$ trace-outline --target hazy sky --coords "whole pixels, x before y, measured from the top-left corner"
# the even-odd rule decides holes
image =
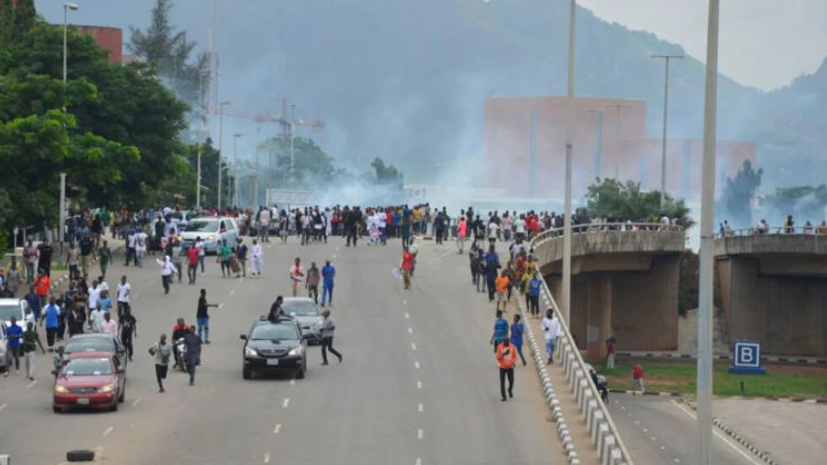
[[[722,0],[720,14],[719,71],[742,84],[768,90],[784,86],[801,74],[814,72],[827,55],[827,0]],[[579,4],[594,11],[596,15],[608,21],[620,23],[630,28],[649,31],[666,40],[680,44],[689,53],[701,61],[705,60],[708,0],[578,0]]]

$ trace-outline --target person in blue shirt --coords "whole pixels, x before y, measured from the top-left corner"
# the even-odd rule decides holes
[[[540,314],[539,307],[539,299],[540,291],[542,283],[536,271],[535,272],[531,280],[529,280],[528,287],[528,295],[530,306],[530,313],[536,318],[538,318]]]
[[[43,312],[43,318],[40,322],[42,327],[45,324],[47,335],[47,344],[49,352],[54,352],[54,345],[59,323],[59,318],[62,312],[61,308],[56,303],[54,297],[49,297],[49,305],[46,306]]]
[[[41,309],[40,302],[39,298],[35,292],[34,286],[30,285],[29,287],[29,291],[24,297],[30,308],[33,313],[35,323],[40,319]]]
[[[327,260],[325,266],[320,270],[323,278],[323,286],[321,307],[324,307],[326,302],[329,302],[329,305],[332,305],[332,299],[335,275],[336,273],[335,267],[331,265],[331,261]]]
[[[502,310],[497,309],[496,314],[496,319],[494,325],[494,329],[490,343],[494,346],[494,352],[496,352],[496,348],[500,343],[508,338],[509,329],[509,325],[508,321],[504,318]]]
[[[489,252],[485,255],[484,259],[486,274],[486,278],[489,297],[489,302],[493,302],[496,290],[495,285],[495,281],[498,275],[498,269],[501,268],[498,255],[493,245],[489,247]]]
[[[524,366],[527,364],[523,354],[523,337],[525,329],[525,324],[521,320],[521,314],[515,314],[513,318],[513,322],[511,325],[511,335],[510,339],[512,344],[515,346]]]
[[[21,341],[23,333],[22,327],[18,326],[15,315],[10,317],[10,326],[6,330],[7,343],[6,344],[7,352],[6,356],[9,361],[14,360],[16,374],[19,374],[19,370],[20,364],[19,359],[21,352]],[[11,368],[10,364],[7,364],[4,376],[8,376]]]

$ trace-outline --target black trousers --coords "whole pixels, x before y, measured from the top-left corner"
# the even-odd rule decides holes
[[[166,294],[170,293],[169,292],[170,286],[170,282],[173,276],[169,275],[165,275],[163,276],[162,277],[162,282],[165,293]]]
[[[529,295],[530,311],[531,314],[536,316],[540,314],[539,307],[539,296],[533,296]]]
[[[133,347],[132,334],[125,334],[121,333],[121,341],[126,349],[128,356],[129,360],[132,360],[133,355],[134,351]]]
[[[54,345],[57,332],[57,327],[53,327],[55,328],[46,328],[47,338],[47,346],[51,349]]]
[[[318,285],[308,285],[308,297],[313,299],[315,303],[318,303],[318,297],[319,293],[318,289]]]
[[[161,365],[155,364],[156,378],[160,389],[163,389],[163,380],[166,379],[168,369],[168,365]]]
[[[506,392],[505,383],[506,377],[508,380],[508,394],[512,394],[514,381],[514,369],[512,368],[508,369],[500,368],[499,373],[500,387],[502,399],[506,399]]]
[[[346,244],[348,247],[351,243],[351,239],[353,244],[355,247],[357,243],[357,232],[355,227],[354,227],[347,229],[347,235]]]
[[[331,336],[329,337],[323,337],[321,342],[322,348],[322,352],[323,362],[326,363],[328,362],[327,357],[327,350],[329,350],[332,354],[337,356],[341,362],[342,356],[339,352],[334,349],[332,345],[333,337]]]
[[[496,289],[495,286],[495,277],[487,277],[486,282],[487,280],[488,293],[489,301],[493,301],[494,299]]]
[[[19,359],[22,352],[20,346],[15,346],[11,347],[7,347],[7,352],[6,356],[7,360],[6,368],[7,372],[11,369],[11,361],[14,360],[15,369],[19,371],[20,363]]]

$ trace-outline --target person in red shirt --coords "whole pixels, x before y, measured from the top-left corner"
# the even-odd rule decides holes
[[[45,307],[48,301],[48,296],[51,284],[50,279],[43,270],[40,270],[38,276],[37,280],[35,282],[35,293],[38,297],[40,302],[40,307],[43,308]]]
[[[632,372],[633,376],[633,391],[640,391],[641,393],[645,392],[644,386],[642,366],[638,363],[636,363],[633,368]]]
[[[505,379],[508,378],[508,397],[513,398],[514,372],[514,366],[516,362],[518,354],[516,347],[511,342],[507,337],[497,346],[496,357],[499,369],[499,373],[501,396],[501,401],[507,401],[505,385]]]
[[[407,246],[403,250],[402,258],[400,266],[401,273],[403,278],[404,289],[410,289],[410,280],[412,272],[414,256],[409,250]]]
[[[199,261],[199,254],[198,249],[195,245],[191,245],[187,250],[188,276],[190,285],[194,285],[196,282],[197,269]]]

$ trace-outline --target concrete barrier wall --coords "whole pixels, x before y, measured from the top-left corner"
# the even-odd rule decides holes
[[[634,253],[658,253],[681,252],[686,248],[685,233],[681,231],[613,231],[580,233],[572,235],[572,257],[596,254]],[[562,260],[563,254],[563,242],[562,235],[543,239],[534,244],[534,251],[542,265]]]

